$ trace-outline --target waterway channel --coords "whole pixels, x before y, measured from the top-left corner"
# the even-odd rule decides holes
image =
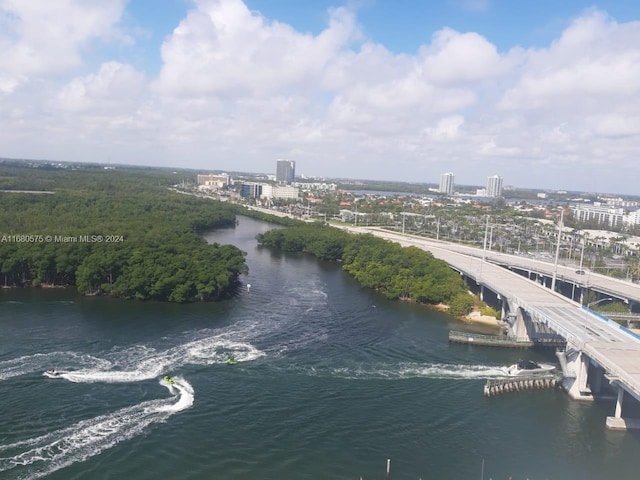
[[[221,303],[180,305],[80,297],[66,290],[2,290],[0,299],[0,479],[46,478],[51,480],[140,479],[384,479],[387,459],[391,459],[391,478],[396,479],[558,479],[637,479],[640,440],[636,434],[607,431],[604,418],[613,411],[610,404],[572,402],[561,390],[535,390],[488,398],[482,396],[486,379],[504,376],[503,368],[523,356],[553,362],[552,354],[448,344],[447,335],[453,321],[445,315],[419,306],[387,301],[373,292],[361,289],[337,264],[322,263],[304,255],[284,254],[256,246],[255,235],[273,226],[242,217],[236,228],[209,233],[210,242],[232,243],[246,251],[250,273],[242,279],[244,286],[233,299]],[[59,379],[48,379],[41,374],[50,367],[67,372]],[[224,363],[230,353],[240,360],[235,366]],[[162,382],[165,373],[176,379],[173,387]]]

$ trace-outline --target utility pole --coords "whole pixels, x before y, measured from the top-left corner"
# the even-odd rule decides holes
[[[484,236],[483,247],[483,252],[482,261],[484,262],[486,258],[487,237],[488,233],[489,223],[489,217],[487,214],[486,221],[485,232]]]
[[[561,238],[562,232],[564,207],[561,210],[561,215],[560,220],[558,226],[558,236],[556,248],[555,258],[554,271],[552,279],[551,290],[555,291],[556,280],[557,274],[559,254]]]

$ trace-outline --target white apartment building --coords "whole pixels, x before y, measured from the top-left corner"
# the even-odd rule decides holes
[[[486,191],[487,197],[498,197],[502,196],[503,184],[503,178],[497,175],[494,175],[487,178]]]
[[[623,208],[622,208],[607,204],[603,205],[597,202],[592,205],[575,205],[570,207],[576,220],[583,222],[593,222],[611,227],[620,227],[624,224],[628,224],[629,220],[625,221],[625,217],[627,217]],[[635,215],[634,219],[638,217]]]
[[[450,172],[446,173],[440,174],[439,192],[449,195],[452,195],[454,191],[454,183],[455,177],[453,173]]]
[[[299,189],[295,187],[289,186],[273,185],[267,184],[263,184],[262,189],[261,198],[269,198],[292,199],[299,199]]]

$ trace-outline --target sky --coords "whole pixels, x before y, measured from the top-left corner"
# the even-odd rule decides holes
[[[295,160],[297,175],[427,183],[438,183],[441,172],[454,172],[456,184],[481,186],[495,173],[515,187],[640,195],[640,1],[539,0],[535,2],[501,0],[0,0],[0,157],[142,165],[224,171],[275,173],[276,159]]]

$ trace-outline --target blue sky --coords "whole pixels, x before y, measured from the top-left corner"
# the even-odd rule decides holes
[[[633,1],[558,1],[453,0],[429,1],[163,0],[114,0],[109,2],[70,0],[31,2],[0,0],[0,48],[5,57],[0,66],[0,156],[65,160],[190,167],[199,169],[273,172],[278,157],[297,161],[297,172],[317,176],[437,182],[441,172],[453,171],[459,184],[482,185],[489,175],[500,174],[508,185],[545,189],[562,189],[637,194],[637,162],[640,145],[640,5]]]

